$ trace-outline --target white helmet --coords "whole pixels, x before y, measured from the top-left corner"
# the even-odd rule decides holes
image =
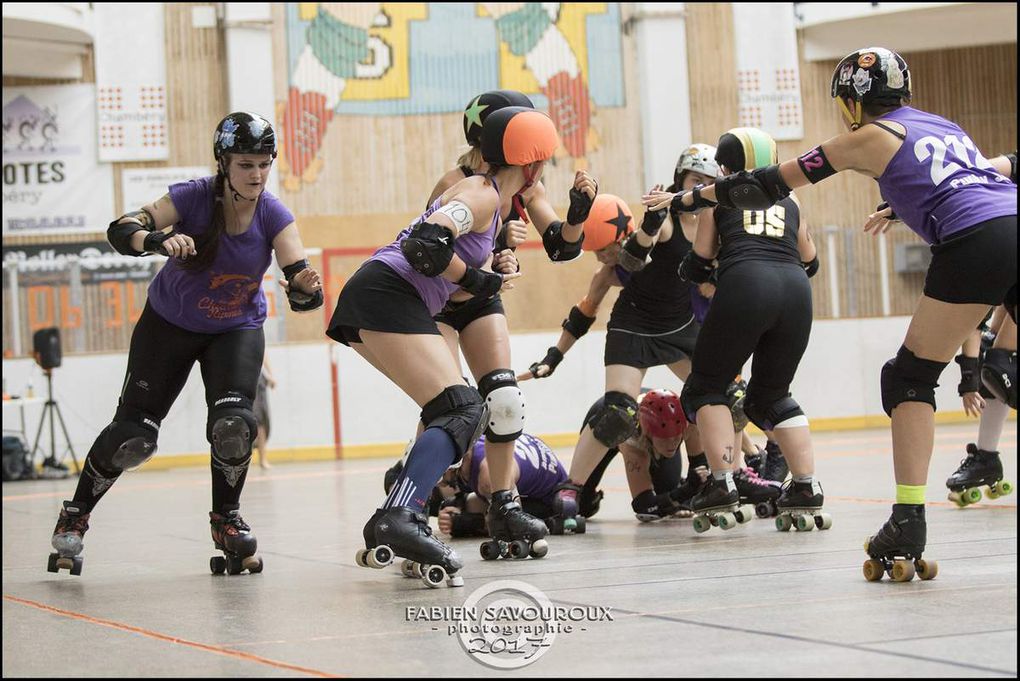
[[[678,189],[685,171],[691,171],[714,177],[719,176],[719,166],[715,160],[716,148],[706,144],[693,144],[680,155],[675,169],[674,182]]]

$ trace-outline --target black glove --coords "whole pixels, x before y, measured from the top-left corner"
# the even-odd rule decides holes
[[[564,357],[563,353],[555,346],[551,346],[548,350],[544,359],[531,365],[529,370],[533,377],[537,379],[551,376]],[[544,376],[538,376],[538,369],[540,365],[546,365],[550,368]]]
[[[464,276],[456,284],[476,297],[487,299],[499,293],[503,283],[503,279],[502,275],[490,272],[474,267],[468,266]]]
[[[570,202],[567,215],[567,223],[571,225],[579,225],[584,223],[588,216],[591,208],[593,204],[594,198],[589,197],[588,194],[575,188],[571,188],[569,192]],[[596,185],[596,196],[597,194],[597,183]]]
[[[709,281],[714,268],[712,260],[703,258],[692,249],[687,254],[682,261],[678,269],[678,275],[682,281],[698,284]]]
[[[282,268],[283,272],[288,283],[288,302],[292,311],[301,312],[314,310],[324,305],[324,297],[320,288],[312,293],[307,293],[300,290],[294,285],[293,280],[298,273],[308,268],[309,264],[307,260],[303,259]]]
[[[803,266],[807,274],[808,278],[811,278],[818,272],[820,265],[817,255],[812,261],[808,262],[802,262],[802,266]]]
[[[668,209],[664,208],[657,211],[647,210],[641,223],[640,228],[646,235],[653,237],[657,235],[668,213]]]
[[[676,194],[671,202],[671,207],[676,211],[680,213],[692,213],[708,207],[713,207],[718,204],[701,196],[701,191],[705,185],[697,185],[689,192]],[[692,206],[685,206],[682,199],[688,193],[692,194]]]
[[[961,379],[958,388],[958,394],[962,396],[967,393],[972,392],[978,392],[981,387],[981,380],[980,363],[978,357],[971,357],[960,354],[955,357],[955,361],[960,365],[961,375]]]

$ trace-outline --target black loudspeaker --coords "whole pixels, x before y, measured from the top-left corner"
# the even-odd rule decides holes
[[[36,362],[44,369],[56,368],[61,366],[62,356],[59,329],[55,327],[38,330],[33,336],[33,351]]]

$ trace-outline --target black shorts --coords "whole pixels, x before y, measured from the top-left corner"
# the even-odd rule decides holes
[[[1015,306],[1017,275],[1017,221],[1015,215],[996,218],[971,227],[962,235],[931,247],[933,257],[927,272],[924,289],[925,296],[944,302],[956,304],[985,304],[992,306],[1011,301]]]
[[[616,327],[607,330],[604,358],[604,365],[624,365],[642,369],[667,365],[692,357],[700,328],[692,313],[689,320],[674,330],[663,333],[648,333]],[[611,326],[614,320],[610,319]]]
[[[499,294],[486,299],[474,297],[462,302],[449,301],[445,307],[434,318],[435,322],[446,324],[460,333],[469,325],[476,320],[486,316],[498,314],[505,316],[505,311]]]
[[[338,299],[334,313],[326,331],[328,337],[346,345],[355,342],[361,342],[360,331],[365,330],[405,334],[428,334],[439,335],[439,331],[425,304],[414,287],[386,264],[374,259],[365,262],[345,284]]]

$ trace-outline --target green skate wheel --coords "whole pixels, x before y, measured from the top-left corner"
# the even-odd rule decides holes
[[[1000,495],[997,490],[995,486],[989,486],[984,490],[984,494],[987,499],[992,500],[998,499]]]
[[[968,505],[979,502],[981,500],[982,494],[980,488],[969,488],[963,492],[963,498],[966,504]]]
[[[963,500],[961,492],[951,491],[948,496],[947,499],[953,502],[960,508],[966,507],[967,503]]]
[[[1004,480],[1000,480],[996,485],[999,496],[1004,496],[1012,494],[1014,490],[1014,486],[1011,482]]]
[[[707,531],[711,528],[711,522],[704,516],[697,516],[694,518],[693,525],[696,533],[703,533]]]
[[[815,524],[813,516],[803,514],[796,517],[796,528],[798,532],[809,532],[815,529]]]
[[[731,529],[737,525],[737,519],[734,513],[728,512],[717,515],[717,521],[720,529],[725,530]]]
[[[568,518],[563,521],[563,529],[564,533],[568,531],[573,532],[577,529],[577,523],[576,519],[572,518]]]
[[[776,517],[775,524],[778,530],[783,532],[787,532],[793,527],[793,521],[789,514],[784,513]]]
[[[881,580],[885,572],[883,564],[879,560],[870,559],[865,561],[863,568],[863,573],[866,580],[870,582],[876,582]]]
[[[928,561],[920,559],[915,561],[916,573],[919,578],[925,581],[933,579],[938,575],[938,563],[935,561]]]
[[[831,528],[833,520],[830,514],[826,513],[820,513],[816,518],[816,523],[817,527],[821,530],[827,530]]]
[[[893,565],[891,577],[896,582],[909,582],[915,577],[915,568],[913,563],[905,560],[896,560]]]

